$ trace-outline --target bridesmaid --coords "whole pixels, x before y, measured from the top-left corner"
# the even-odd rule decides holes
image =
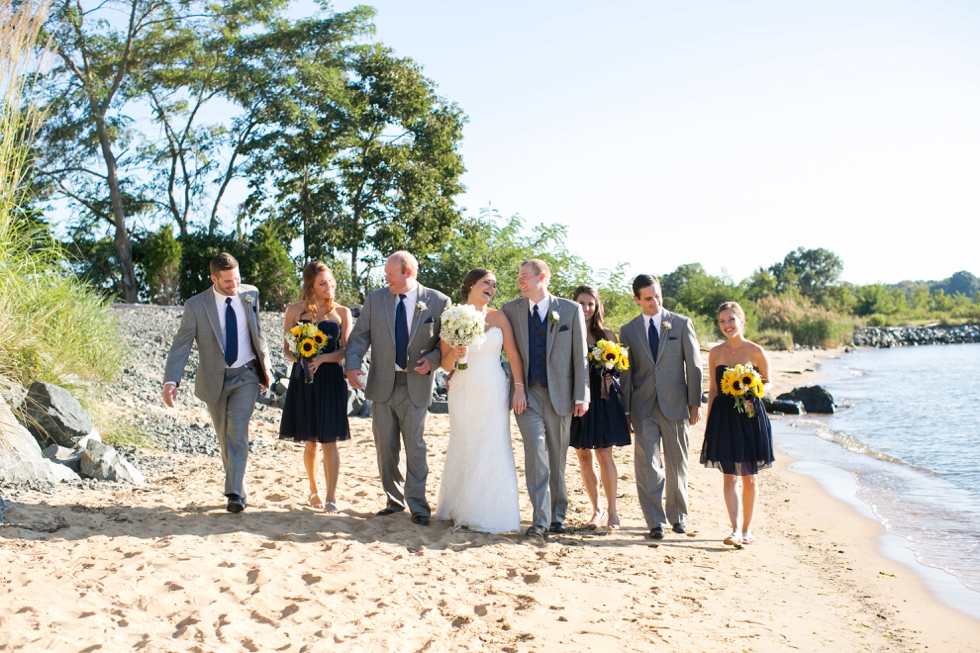
[[[611,375],[605,374],[590,366],[590,383],[591,399],[589,411],[581,417],[572,417],[569,446],[575,448],[585,489],[592,505],[593,513],[586,527],[594,530],[602,519],[608,518],[608,529],[619,529],[620,523],[616,506],[617,482],[617,472],[612,453],[612,446],[625,446],[631,444],[629,424],[618,394],[611,383]],[[573,292],[573,300],[582,306],[586,323],[587,343],[591,348],[600,339],[616,342],[615,334],[603,326],[604,313],[598,290],[590,285],[581,285]],[[598,484],[593,461],[593,451],[598,462],[603,489],[606,496],[607,506],[604,510],[599,507]],[[604,382],[606,386],[605,398],[602,397]]]
[[[329,339],[323,351],[311,360],[308,366],[315,382],[309,384],[304,381],[302,366],[293,364],[285,399],[279,439],[305,443],[304,460],[310,488],[309,504],[313,509],[332,514],[337,514],[336,495],[340,464],[337,442],[350,439],[347,411],[348,389],[341,366],[345,353],[345,347],[352,328],[352,318],[349,308],[334,304],[336,284],[333,274],[325,264],[314,260],[303,268],[303,288],[301,300],[287,307],[284,317],[284,354],[287,359],[296,363],[296,358],[289,349],[289,331],[298,322],[314,322]],[[317,443],[322,449],[326,493],[321,494],[317,486]]]
[[[737,410],[734,397],[719,392],[719,385],[725,369],[740,364],[751,363],[763,379],[764,388],[768,388],[770,367],[768,358],[762,347],[744,338],[745,313],[737,302],[724,302],[718,308],[718,324],[727,341],[713,347],[709,354],[709,369],[713,371],[708,398],[709,410],[701,456],[701,464],[722,470],[724,477],[724,495],[733,533],[723,541],[731,546],[755,543],[751,528],[757,494],[756,475],[759,470],[771,467],[774,457],[770,422],[760,399],[751,399],[756,414],[753,418]],[[738,492],[739,478],[742,484],[741,501]]]

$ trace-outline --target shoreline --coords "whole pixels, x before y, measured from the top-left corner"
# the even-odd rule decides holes
[[[340,516],[328,517],[304,508],[307,491],[301,446],[276,440],[278,421],[252,421],[252,437],[263,443],[251,457],[249,509],[236,517],[223,511],[219,459],[170,453],[175,466],[151,476],[151,485],[136,487],[107,483],[88,488],[64,485],[54,495],[25,490],[4,494],[12,506],[0,531],[0,563],[7,572],[0,581],[0,647],[71,651],[102,645],[102,650],[189,651],[465,650],[518,652],[610,650],[747,651],[971,651],[980,635],[980,623],[939,602],[919,576],[880,552],[884,529],[826,491],[816,480],[791,469],[795,462],[780,451],[775,466],[761,475],[754,544],[738,550],[721,544],[728,529],[720,472],[698,465],[704,423],[691,430],[690,532],[653,542],[638,510],[631,447],[616,448],[622,531],[608,532],[582,529],[590,513],[573,454],[568,462],[569,532],[535,546],[518,534],[484,535],[435,521],[431,527],[414,526],[405,513],[382,518],[373,515],[383,504],[369,420],[351,418],[352,440],[341,444]],[[773,394],[819,381],[818,360],[840,351],[773,352]],[[427,495],[435,503],[448,435],[448,415],[427,416],[430,474]],[[512,441],[519,470],[522,518],[531,515],[523,481],[523,448],[512,421]],[[188,421],[207,420],[205,408],[187,402],[175,414]]]

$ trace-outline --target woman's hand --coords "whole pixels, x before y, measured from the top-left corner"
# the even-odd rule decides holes
[[[317,369],[321,363],[321,355],[318,354],[308,360],[307,367],[309,371],[311,377],[315,374]]]
[[[468,347],[464,346],[457,346],[454,350],[454,356],[457,361],[466,358],[468,351]]]
[[[521,414],[527,406],[526,394],[522,386],[517,386],[514,393],[512,405],[515,414]]]

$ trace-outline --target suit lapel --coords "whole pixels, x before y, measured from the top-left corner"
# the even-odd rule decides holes
[[[634,321],[636,334],[637,332],[638,341],[644,344],[642,348],[645,353],[645,355],[651,363],[655,365],[655,361],[651,350],[649,340],[646,329],[644,325],[644,319],[642,313]]]
[[[209,291],[205,291],[205,295],[203,298],[205,311],[213,330],[220,349],[224,354],[224,343],[222,338],[221,329],[217,306],[215,300],[215,292],[213,287]]]
[[[529,345],[528,340],[529,308],[529,300],[522,298],[518,303],[518,321],[520,337],[520,342],[522,345],[522,356],[526,373],[529,365],[528,360]]]
[[[396,343],[394,314],[395,310],[396,295],[392,294],[390,291],[386,291],[386,295],[383,302],[385,308],[386,316],[392,339],[392,343]]]
[[[410,337],[409,344],[413,342],[422,318],[423,311],[419,310],[418,303],[426,300],[428,296],[424,287],[419,283],[415,311],[411,323]]]
[[[669,331],[665,326],[670,323],[670,321],[672,314],[664,309],[662,317],[657,357],[658,361],[664,351]]]
[[[549,300],[549,304],[545,313],[546,339],[546,360],[550,358],[551,352],[556,334],[552,332],[559,327],[561,318],[560,306],[555,298],[551,297]],[[553,324],[551,320],[551,315],[552,311],[559,311],[559,324]]]

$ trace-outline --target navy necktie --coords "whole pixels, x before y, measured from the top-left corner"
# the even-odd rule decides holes
[[[533,316],[539,323],[541,322],[541,318],[539,313],[539,309],[537,304],[536,303],[533,307]]]
[[[659,345],[659,335],[655,327],[655,323],[652,317],[649,322],[648,337],[654,362],[656,362]]]
[[[232,305],[232,298],[228,297],[225,301],[226,305],[225,328],[225,347],[224,351],[226,364],[231,367],[238,357],[238,332],[237,317]]]
[[[406,308],[404,302],[406,295],[400,293],[395,315],[395,331],[396,365],[404,370],[407,370],[407,353],[409,338]]]

